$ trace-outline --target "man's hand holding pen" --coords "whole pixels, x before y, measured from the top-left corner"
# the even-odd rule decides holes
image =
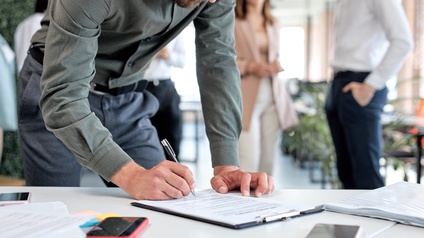
[[[151,169],[147,170],[133,161],[125,164],[110,180],[134,198],[138,200],[165,200],[179,198],[189,195],[191,192],[194,196],[195,181],[192,172],[187,166],[179,164],[176,158],[173,150],[168,142],[165,140],[161,142],[167,155],[167,160],[162,161]]]
[[[165,200],[177,198],[181,198],[190,194],[191,190],[195,188],[195,181],[192,173],[187,166],[166,160],[164,160],[152,168],[147,170],[134,162],[130,162],[123,166],[110,180],[134,198],[138,200]]]
[[[167,139],[165,139],[161,141],[161,143],[164,149],[167,156],[167,160],[177,163],[179,163],[179,162],[176,157],[176,155],[173,149]],[[195,196],[197,195],[195,195],[194,186],[191,190],[192,195]]]

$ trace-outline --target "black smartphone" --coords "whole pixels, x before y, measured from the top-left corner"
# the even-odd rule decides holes
[[[358,238],[362,237],[362,230],[360,226],[358,225],[349,225],[333,224],[317,223],[313,228],[307,236],[306,238]]]
[[[108,217],[103,220],[93,228],[87,232],[87,237],[92,238],[109,238],[113,237],[130,238],[134,238],[147,226],[148,222],[148,218],[144,217]]]
[[[30,199],[30,192],[12,192],[8,193],[0,193],[0,206],[8,205],[23,204],[29,203]]]

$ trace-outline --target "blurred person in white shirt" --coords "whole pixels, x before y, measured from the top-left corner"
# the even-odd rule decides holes
[[[336,152],[338,175],[344,189],[373,189],[384,186],[384,181],[379,171],[380,167],[379,163],[382,147],[382,128],[380,120],[383,108],[387,101],[387,94],[386,81],[397,73],[413,46],[412,39],[408,23],[401,0],[338,0],[335,18],[335,27],[334,58],[331,63],[334,73],[334,77],[328,92],[325,108]]]
[[[150,118],[157,131],[160,140],[167,139],[175,152],[177,159],[180,151],[180,145],[182,138],[182,130],[183,122],[182,113],[179,107],[181,99],[171,78],[172,67],[184,68],[185,64],[186,52],[182,35],[179,35],[157,54],[150,64],[149,67],[145,73],[144,78],[149,81],[146,90],[153,94],[159,100],[159,109],[155,115],[151,118]]]
[[[19,73],[24,63],[24,61],[28,53],[28,50],[30,46],[30,41],[32,36],[37,30],[41,28],[41,24],[40,23],[48,4],[48,0],[37,0],[35,4],[35,10],[33,14],[29,16],[19,23],[14,34],[14,48],[16,56],[17,69]]]
[[[18,130],[17,107],[15,81],[15,54],[9,45],[0,33],[0,163],[2,158],[3,146],[3,137],[4,131],[14,131]]]

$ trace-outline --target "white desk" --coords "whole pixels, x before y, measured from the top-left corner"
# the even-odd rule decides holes
[[[386,237],[394,238],[398,238],[402,237],[404,238],[415,237],[424,238],[424,228],[417,227],[397,224],[397,225],[392,228],[388,230],[375,237],[378,238],[388,238]]]
[[[103,213],[115,213],[125,216],[143,216],[148,217],[150,221],[146,230],[142,232],[141,237],[149,237],[196,238],[200,237],[204,238],[221,237],[242,238],[271,237],[304,238],[317,222],[358,225],[362,226],[367,237],[424,237],[424,229],[413,227],[397,225],[393,222],[383,220],[325,212],[285,221],[239,230],[235,230],[179,217],[139,208],[129,205],[134,200],[119,188],[113,188],[83,187],[79,188],[59,187],[0,187],[0,192],[28,191],[32,192],[32,202],[43,202],[62,201],[67,205],[70,212],[77,212],[91,210]],[[265,197],[290,202],[294,202],[313,205],[317,205],[355,194],[362,190],[279,190]]]

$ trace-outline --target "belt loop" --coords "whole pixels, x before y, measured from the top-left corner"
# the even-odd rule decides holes
[[[138,87],[138,82],[135,82],[133,85],[133,89],[130,91],[136,91]]]

